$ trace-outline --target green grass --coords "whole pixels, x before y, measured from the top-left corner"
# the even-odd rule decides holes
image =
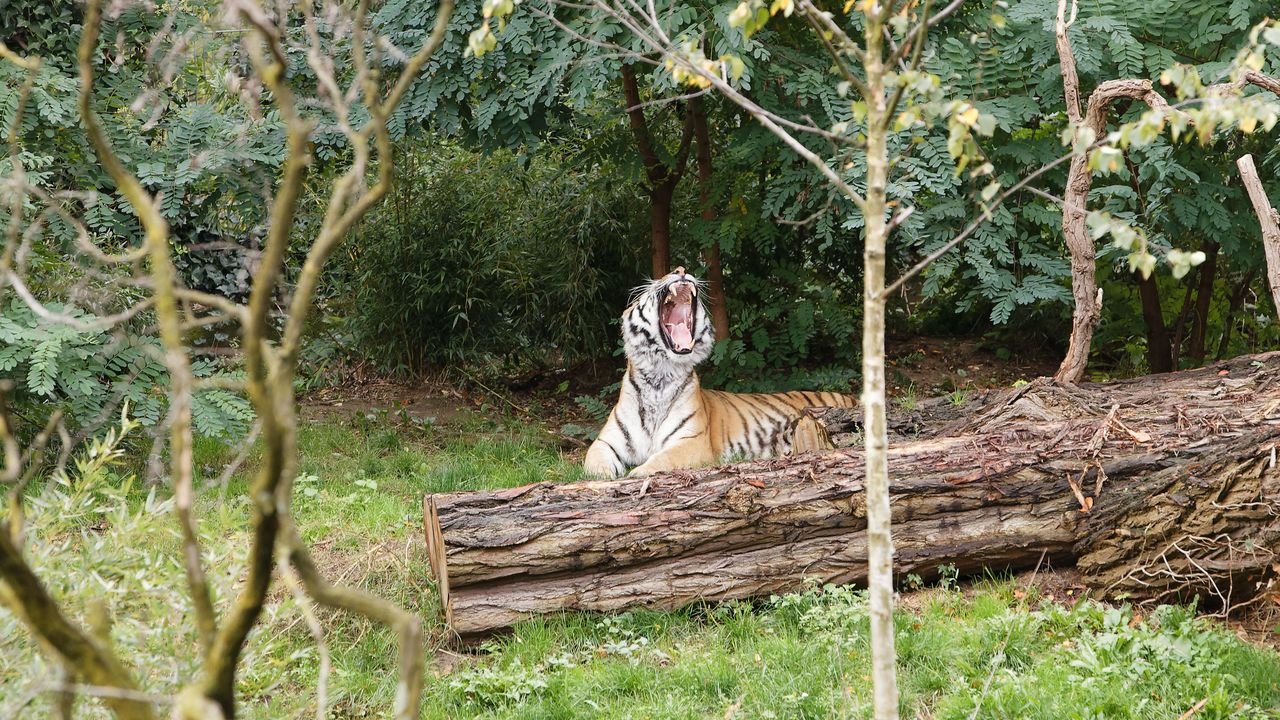
[[[814,586],[803,592],[751,603],[735,602],[668,613],[637,611],[614,617],[571,615],[528,622],[468,653],[449,673],[429,673],[424,718],[862,718],[871,715],[866,597],[852,589]],[[1085,601],[1069,607],[1041,602],[1034,588],[1019,587],[1011,580],[989,580],[962,591],[953,584],[924,591],[896,620],[903,717],[936,718],[1176,718],[1203,700],[1194,718],[1280,718],[1280,655],[1243,642],[1182,608],[1165,608],[1146,616]],[[535,427],[473,423],[464,434],[364,417],[348,422],[309,422],[300,429],[301,462],[295,503],[299,524],[326,576],[381,594],[427,618],[434,650],[445,646],[421,543],[420,501],[423,493],[498,488],[545,480],[574,480],[581,474]],[[115,614],[114,641],[153,692],[172,693],[195,671],[194,635],[179,619],[188,611],[170,508],[135,486],[122,491],[119,472],[104,472],[72,484],[78,489],[32,510],[31,558],[78,616],[90,598],[106,598]],[[240,679],[243,717],[275,718],[313,716],[319,655],[292,595],[278,587],[248,647]],[[330,679],[331,718],[386,717],[393,700],[396,644],[391,632],[358,618],[319,610],[333,667]],[[207,563],[219,604],[228,603],[242,574],[247,508],[245,490],[259,458],[252,453],[228,487],[228,502],[218,505],[216,487],[203,494],[199,510]],[[50,671],[13,617],[0,611],[0,713]],[[195,462],[203,481],[215,481],[233,452],[215,443],[200,442]],[[47,714],[46,697],[27,710],[33,718]],[[86,701],[79,708],[96,717],[101,709]]]

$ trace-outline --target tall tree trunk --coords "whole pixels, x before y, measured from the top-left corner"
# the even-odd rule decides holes
[[[1165,373],[1173,370],[1171,347],[1163,317],[1158,285],[1154,276],[1143,277],[1140,273],[1133,273],[1139,287],[1140,301],[1147,337],[1147,350],[1146,355],[1149,371],[1153,373]]]
[[[1171,356],[1174,369],[1180,367],[1181,350],[1184,344],[1186,327],[1194,306],[1193,301],[1195,297],[1196,284],[1193,278],[1185,278],[1183,284],[1183,300],[1175,321],[1171,342]],[[1195,270],[1197,279],[1200,275],[1198,266]]]
[[[1072,329],[1068,351],[1054,377],[1061,382],[1078,383],[1083,380],[1090,352],[1093,334],[1100,319],[1102,296],[1096,280],[1096,247],[1087,227],[1087,202],[1092,180],[1085,152],[1072,158],[1063,200],[1062,223],[1064,239],[1071,256],[1072,284],[1074,305]],[[1103,138],[1110,104],[1120,98],[1140,99],[1153,109],[1167,109],[1168,103],[1153,90],[1151,81],[1143,79],[1117,79],[1103,82],[1089,95],[1086,113],[1081,113],[1079,82],[1068,30],[1075,17],[1067,18],[1067,0],[1059,0],[1055,26],[1056,46],[1059,57],[1068,117],[1072,125],[1088,127],[1096,138]]]
[[[1206,338],[1210,309],[1216,277],[1216,268],[1220,245],[1212,241],[1207,241],[1204,250],[1207,258],[1199,267],[1194,321],[1192,327],[1187,354],[1193,367],[1198,367],[1204,364],[1206,353]]]
[[[650,222],[652,278],[659,278],[665,276],[670,267],[670,225],[675,185],[669,181],[664,181],[650,190]]]
[[[711,185],[713,169],[711,147],[706,110],[701,97],[696,95],[689,102],[689,111],[692,115],[696,148],[695,156],[698,170],[699,196],[702,220],[709,223],[715,220],[716,214],[711,191]],[[704,254],[704,261],[707,267],[708,296],[713,327],[717,340],[729,339],[729,322],[718,241],[713,237]]]
[[[887,138],[889,123],[885,82],[882,14],[870,12],[865,22],[865,70],[868,99],[867,125],[864,263],[863,384],[866,507],[867,519],[866,541],[867,547],[873,690],[873,712],[875,720],[897,720],[899,714],[892,609],[893,557],[887,457],[885,350],[885,270],[888,227],[885,219],[888,167]]]
[[[670,267],[670,226],[675,190],[684,173],[693,135],[694,113],[686,111],[679,147],[671,165],[667,165],[659,158],[651,136],[640,95],[634,68],[625,63],[621,70],[627,117],[645,170],[650,201],[651,255],[651,271],[654,278],[663,277]]]
[[[1222,360],[1225,356],[1229,347],[1230,338],[1234,328],[1235,317],[1256,275],[1256,268],[1251,268],[1246,273],[1231,295],[1227,312],[1225,317],[1223,330],[1215,356],[1215,360]]]

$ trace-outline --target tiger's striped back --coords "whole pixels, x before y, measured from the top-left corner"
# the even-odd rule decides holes
[[[781,456],[792,451],[798,426],[808,415],[805,409],[831,407],[857,407],[857,399],[851,395],[828,392],[798,391],[779,393],[734,393],[704,390],[702,394],[707,416],[712,454],[721,461]]]

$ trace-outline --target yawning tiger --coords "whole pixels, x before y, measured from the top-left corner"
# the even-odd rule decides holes
[[[856,407],[854,396],[825,392],[791,392],[768,394],[739,394],[701,389],[694,367],[709,356],[714,343],[714,332],[700,303],[698,281],[680,268],[638,290],[636,299],[623,313],[622,326],[628,365],[622,382],[619,399],[586,456],[584,467],[589,475],[616,479],[632,467],[631,475],[642,475],[671,469],[703,466],[734,459],[752,459],[832,447],[823,427],[806,412],[807,407]]]

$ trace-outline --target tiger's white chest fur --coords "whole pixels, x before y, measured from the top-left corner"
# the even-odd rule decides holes
[[[682,374],[655,369],[648,372],[638,369],[633,363],[625,374],[618,404],[615,408],[615,418],[618,422],[618,429],[627,448],[627,457],[623,458],[627,465],[639,465],[647,458],[661,451],[680,429],[695,431],[699,428],[689,427],[698,397],[699,383],[693,371]]]

